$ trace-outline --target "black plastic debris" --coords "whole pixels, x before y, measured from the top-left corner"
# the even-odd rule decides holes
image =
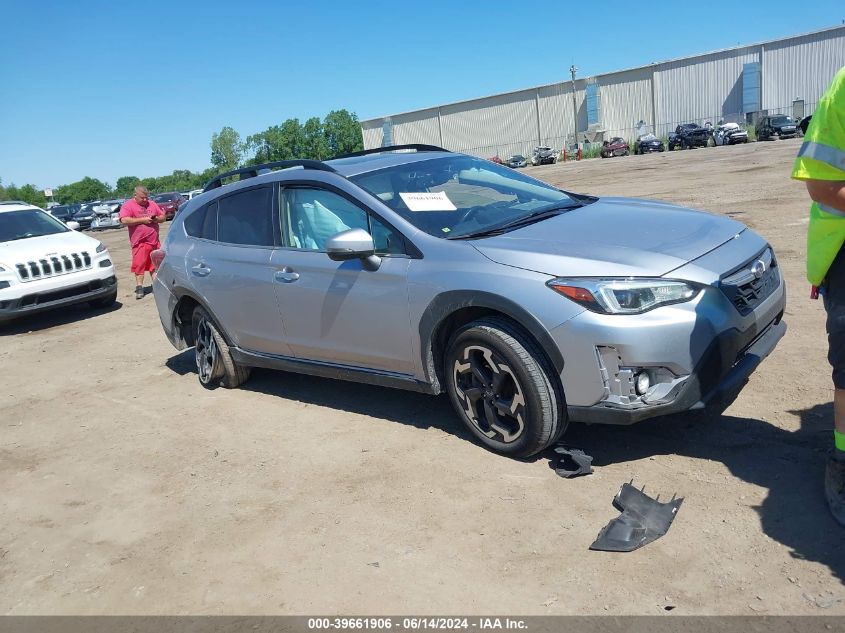
[[[621,511],[620,515],[609,522],[600,532],[597,538],[590,547],[591,550],[622,552],[633,551],[649,543],[666,534],[684,499],[672,497],[669,503],[659,503],[659,496],[654,500],[644,493],[644,487],[639,491],[631,483],[623,484],[613,501],[613,505]]]
[[[555,470],[558,475],[565,478],[570,478],[582,475],[592,474],[593,470],[591,465],[593,458],[592,456],[585,454],[583,450],[575,448],[567,448],[563,446],[558,446],[553,450],[561,456]]]

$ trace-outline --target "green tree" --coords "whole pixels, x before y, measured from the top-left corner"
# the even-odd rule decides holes
[[[318,160],[322,160],[329,157],[330,152],[323,125],[318,117],[311,117],[303,124],[304,148],[303,157]]]
[[[18,200],[44,209],[46,208],[47,200],[42,191],[35,187],[34,185],[28,184],[18,187],[12,183],[6,187],[0,186],[0,201],[5,200]]]
[[[240,135],[232,127],[224,126],[219,133],[213,134],[211,141],[211,163],[221,171],[225,171],[237,168],[241,160],[243,152],[243,147]]]
[[[107,199],[112,196],[112,191],[108,184],[100,181],[94,178],[86,177],[81,180],[70,184],[57,187],[54,191],[54,199],[63,204],[70,203],[87,202],[97,200]]]
[[[140,179],[135,176],[124,176],[117,179],[115,187],[115,195],[119,197],[126,198],[131,197],[133,194],[135,186],[140,183]]]
[[[334,111],[326,115],[323,125],[325,132],[325,136],[331,157],[346,153],[363,150],[363,140],[361,127],[355,114],[343,109]]]
[[[247,146],[254,154],[253,158],[249,160],[247,164],[256,164],[268,162],[301,158],[306,149],[306,139],[304,131],[297,118],[288,119],[280,126],[272,126],[261,132],[247,138]]]

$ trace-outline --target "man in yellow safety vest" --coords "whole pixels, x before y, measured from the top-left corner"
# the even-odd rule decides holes
[[[845,527],[845,251],[842,247],[845,242],[845,66],[838,71],[814,112],[792,172],[792,177],[805,181],[812,202],[807,247],[807,276],[813,287],[813,296],[823,295],[827,318],[826,326],[829,346],[828,359],[833,368],[834,396],[834,449],[826,467],[825,492],[830,509],[835,519]]]

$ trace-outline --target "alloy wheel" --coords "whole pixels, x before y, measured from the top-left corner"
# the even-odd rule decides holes
[[[482,433],[491,439],[505,443],[512,443],[519,439],[524,430],[525,400],[523,390],[514,372],[500,355],[490,348],[479,345],[468,345],[463,350],[460,357],[454,362],[453,379],[457,394],[462,403],[463,410],[470,422]]]
[[[195,350],[195,355],[199,378],[202,384],[208,384],[213,380],[220,375],[220,367],[219,352],[210,324],[206,318],[201,318],[197,326]]]

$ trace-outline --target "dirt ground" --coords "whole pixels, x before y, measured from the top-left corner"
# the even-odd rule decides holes
[[[704,421],[681,415],[627,427],[573,426],[564,439],[594,456],[595,474],[572,481],[556,476],[551,452],[524,463],[492,454],[470,441],[446,399],[259,369],[241,390],[203,390],[195,377],[192,352],[176,353],[162,333],[152,296],[134,300],[125,230],[102,233],[120,273],[119,306],[109,312],[75,308],[0,327],[0,614],[661,614],[845,614],[845,532],[828,516],[821,489],[825,454],[832,441],[831,384],[821,303],[809,300],[803,273],[808,200],[804,187],[788,177],[800,139],[530,168],[527,172],[573,191],[655,198],[729,215],[757,230],[773,244],[789,284],[788,333],[725,414]],[[622,483],[632,479],[651,493],[686,498],[668,535],[634,553],[614,554],[587,550],[601,527],[617,514],[610,502]]]

